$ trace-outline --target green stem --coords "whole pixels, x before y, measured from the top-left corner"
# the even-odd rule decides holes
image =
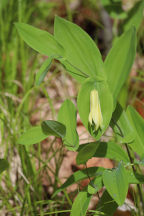
[[[18,0],[18,21],[21,22],[22,20],[22,0]]]
[[[58,213],[64,213],[71,212],[71,210],[58,210],[60,211],[55,211],[43,214],[46,215],[50,215]]]
[[[113,30],[112,28],[114,39],[118,36],[118,19],[114,19],[114,21]]]
[[[68,0],[64,0],[65,6],[66,6],[67,16],[68,20],[72,22],[72,13],[70,7],[70,1]]]

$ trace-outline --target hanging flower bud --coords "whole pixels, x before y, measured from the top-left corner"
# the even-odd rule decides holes
[[[101,111],[100,102],[98,93],[99,92],[95,89],[91,91],[90,96],[90,106],[89,121],[91,125],[94,125],[94,130],[97,131],[100,127],[102,130],[103,124],[103,119]]]

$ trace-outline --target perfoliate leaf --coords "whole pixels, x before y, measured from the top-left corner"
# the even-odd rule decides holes
[[[128,98],[128,94],[129,92],[128,91],[129,87],[129,83],[127,80],[122,87],[118,96],[117,99],[121,106],[125,109],[127,105]]]
[[[100,138],[107,128],[110,122],[113,110],[113,99],[106,82],[101,80],[98,81],[92,78],[88,78],[82,85],[78,95],[77,106],[78,104],[78,109],[80,116],[81,119],[84,125],[93,137],[94,137],[98,140]],[[91,126],[89,121],[90,107],[90,94],[92,90],[94,90],[95,89],[98,91],[100,103],[101,110],[103,121],[103,126],[102,130],[100,127],[96,132],[95,128],[95,124],[94,127]],[[95,115],[98,115],[98,113],[95,113]]]
[[[79,139],[77,131],[76,132],[77,121],[76,117],[77,113],[76,109],[73,103],[69,100],[65,100],[60,109],[58,113],[58,121],[65,125],[66,129],[66,134],[63,140],[64,143],[69,150],[73,151],[77,150],[77,149],[79,145]]]
[[[127,143],[128,144],[132,143],[135,139],[135,134],[131,133],[130,133],[124,137],[120,137],[119,140],[119,142],[123,144]]]

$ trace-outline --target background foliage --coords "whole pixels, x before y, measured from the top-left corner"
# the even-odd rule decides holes
[[[54,130],[55,126],[55,121],[43,121],[47,119],[55,120],[61,103],[67,98],[69,99],[63,103],[58,115],[58,119],[62,124],[71,125],[73,129],[67,132],[64,141],[68,150],[77,150],[79,142],[84,143],[80,135],[80,141],[75,126],[82,123],[76,119],[76,112],[75,108],[76,98],[80,85],[66,74],[66,69],[76,79],[81,83],[89,76],[93,76],[93,71],[97,71],[98,78],[103,80],[104,76],[100,77],[106,68],[109,75],[107,79],[114,98],[118,98],[119,102],[124,109],[128,103],[134,106],[144,118],[143,97],[143,76],[144,34],[142,13],[144,5],[143,1],[111,1],[107,0],[97,1],[90,0],[86,1],[67,0],[63,1],[11,0],[0,0],[0,50],[1,54],[0,65],[0,137],[1,153],[0,168],[1,176],[0,197],[1,203],[0,214],[5,215],[69,215],[72,207],[72,215],[85,214],[92,195],[97,193],[102,185],[101,176],[91,183],[98,186],[97,190],[89,184],[88,188],[89,196],[85,190],[76,195],[81,186],[70,192],[65,188],[88,177],[97,177],[97,173],[103,173],[103,180],[107,190],[103,194],[97,207],[93,207],[94,211],[90,210],[86,215],[99,215],[101,210],[109,215],[117,209],[117,203],[121,205],[128,189],[128,185],[121,180],[123,190],[117,186],[117,177],[114,186],[120,195],[110,208],[108,204],[104,206],[100,203],[107,203],[114,196],[112,187],[107,183],[111,181],[109,172],[103,168],[92,167],[74,172],[64,184],[60,174],[60,169],[67,153],[66,149],[61,143],[59,137],[64,138],[65,132],[65,126],[59,131]],[[131,142],[135,137],[136,141],[131,144],[132,149],[131,153],[134,159],[135,152],[143,159],[143,131],[136,124],[143,125],[143,120],[130,105],[118,121],[126,140],[116,137],[122,143]],[[83,159],[83,154],[87,152],[89,147],[85,144],[79,151],[76,160],[78,164],[84,163],[93,156],[102,158],[104,156],[112,160],[130,162],[124,150],[110,142],[104,144],[102,149],[98,142],[96,145],[91,144],[91,151]],[[144,189],[133,187],[129,187],[130,200],[134,200],[137,211],[131,210],[131,214],[142,215],[143,209],[139,202],[143,200],[143,195],[139,197],[139,191]],[[89,81],[82,85],[78,98],[79,110],[81,118],[86,125],[81,106],[89,109],[81,102],[85,95],[85,84],[89,90],[94,83]],[[133,176],[128,178],[128,183],[143,183],[144,181],[138,166],[143,166],[143,161],[136,157],[138,177]],[[67,26],[67,22],[57,18],[53,26],[55,15],[58,15],[81,26],[97,44],[99,51],[93,41],[85,34],[82,42],[82,31],[73,24]],[[40,54],[29,48],[17,33],[14,23],[18,22],[28,23],[23,25],[16,24],[19,31],[29,41],[31,47],[36,49]],[[134,29],[127,31],[134,24],[137,32],[137,50],[136,59],[128,79],[129,70],[133,62],[136,45],[134,41],[135,33]],[[101,94],[107,93],[109,104],[108,110],[113,108],[108,90],[104,89]],[[31,39],[29,33],[31,29],[27,24],[33,25],[46,33],[33,29]],[[123,120],[127,118],[126,114],[131,122],[132,128],[127,127]],[[43,135],[40,125],[41,121],[48,134]],[[33,126],[26,137],[20,135]],[[121,163],[117,166],[120,171],[124,169]],[[116,81],[114,77],[115,70],[119,76]],[[75,137],[75,145],[71,147],[71,141]],[[111,175],[116,176],[117,170],[113,170]],[[49,133],[55,135],[59,138],[49,137]],[[98,63],[96,64],[94,58],[94,50]],[[100,53],[105,60],[103,65]],[[109,48],[114,47],[107,56]],[[75,164],[74,169],[81,169]],[[64,52],[63,47],[71,53]],[[122,60],[118,65],[117,58]],[[125,69],[125,77],[121,75]],[[25,146],[17,144],[25,142]],[[63,190],[59,196],[55,194]],[[124,32],[121,38],[116,38]],[[39,141],[48,138],[40,144]],[[77,34],[77,38],[75,38],[74,30]],[[45,55],[51,56],[48,60]],[[73,94],[69,91],[74,88]],[[65,113],[65,122],[62,114]],[[118,180],[124,177],[119,175]],[[124,60],[129,56],[129,61]],[[107,154],[102,152],[107,149]],[[76,201],[71,205],[76,196]],[[85,143],[89,141],[87,136]],[[64,58],[59,57],[64,54]],[[117,132],[118,128],[113,128]],[[54,32],[55,37],[51,36]],[[32,146],[35,142],[39,143]],[[69,111],[71,115],[69,120]],[[125,65],[124,69],[121,65]]]

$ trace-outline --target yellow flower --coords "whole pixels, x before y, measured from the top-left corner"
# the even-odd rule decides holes
[[[90,106],[89,121],[92,126],[94,123],[94,128],[96,132],[100,126],[101,130],[103,126],[103,119],[101,111],[100,102],[98,93],[99,92],[95,89],[91,91],[90,96]]]

